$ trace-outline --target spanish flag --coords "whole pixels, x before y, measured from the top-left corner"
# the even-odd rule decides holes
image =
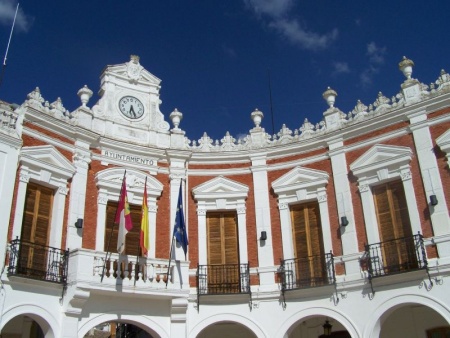
[[[145,257],[146,257],[148,252],[149,246],[149,223],[148,216],[147,193],[147,177],[145,181],[143,200],[142,205],[141,225],[140,238],[141,255]]]
[[[124,252],[125,248],[125,237],[128,232],[132,230],[132,222],[130,209],[129,204],[127,198],[126,183],[126,179],[124,175],[117,211],[116,212],[115,223],[119,225],[119,230],[117,246],[117,251],[120,255]]]

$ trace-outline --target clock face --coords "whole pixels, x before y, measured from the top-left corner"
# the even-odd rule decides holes
[[[132,119],[137,119],[141,117],[144,113],[144,107],[141,101],[138,99],[132,96],[125,96],[120,99],[119,104],[119,108],[121,113],[126,117]]]

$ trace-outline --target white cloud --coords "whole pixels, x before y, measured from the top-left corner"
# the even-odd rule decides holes
[[[13,22],[15,13],[17,6],[17,2],[12,0],[0,0],[0,25],[7,26],[11,27]],[[14,29],[16,30],[27,32],[32,22],[32,18],[28,17],[23,11],[21,7],[19,7],[15,23]]]
[[[222,48],[225,54],[229,56],[231,58],[236,58],[237,56],[237,55],[236,51],[232,48],[224,44],[223,43]]]
[[[331,32],[327,34],[321,35],[317,33],[306,30],[302,28],[297,20],[292,20],[280,19],[274,21],[269,24],[269,26],[274,28],[278,31],[290,41],[295,44],[297,44],[306,49],[311,50],[317,50],[326,48],[337,38],[339,30],[335,29]]]
[[[386,53],[386,47],[377,47],[375,43],[376,42],[370,42],[367,46],[367,54],[369,57],[369,61],[374,64],[383,64],[384,62],[384,56]]]
[[[338,74],[350,73],[350,70],[347,62],[333,62],[333,68],[334,66],[333,74],[337,75]]]
[[[271,28],[274,29],[291,42],[305,49],[312,50],[318,50],[327,48],[331,43],[337,39],[338,31],[335,27],[331,32],[324,34],[320,34],[306,29],[300,24],[298,20],[290,18],[290,12],[294,4],[293,0],[244,0],[244,3],[259,16],[264,18],[267,21],[263,21]]]
[[[368,57],[369,64],[367,68],[363,70],[363,71],[360,75],[360,80],[362,85],[366,87],[372,84],[373,78],[380,70],[381,65],[383,65],[385,60],[385,56],[387,51],[387,47],[378,47],[375,42],[372,41],[367,45],[366,50],[366,54]]]
[[[249,7],[253,9],[258,15],[267,15],[274,18],[284,16],[288,10],[292,7],[293,1],[291,0],[244,0],[245,4]]]

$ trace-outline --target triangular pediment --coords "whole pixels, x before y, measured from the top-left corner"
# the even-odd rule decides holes
[[[46,146],[23,147],[21,151],[20,160],[22,164],[27,166],[31,168],[44,169],[50,172],[56,173],[63,177],[67,178],[72,177],[75,172],[75,168],[73,164],[62,155],[54,146],[50,145],[44,145]]]
[[[450,129],[448,130],[436,139],[437,146],[438,145],[441,149],[441,150],[447,153],[447,154],[450,153]]]
[[[112,76],[116,76],[120,78],[127,79],[129,78],[128,71],[128,63],[121,64],[113,65],[108,65],[104,70],[101,76],[101,79],[105,75]],[[139,73],[138,81],[151,84],[158,85],[162,82],[160,79],[142,67]]]
[[[211,199],[232,197],[237,198],[237,197],[246,198],[249,190],[248,186],[245,185],[224,177],[223,176],[219,176],[200,185],[194,188],[193,188],[192,192],[196,200],[203,199]]]
[[[272,187],[275,193],[279,194],[282,192],[291,191],[295,191],[301,189],[307,189],[313,187],[317,188],[325,186],[328,183],[329,175],[324,171],[300,167],[296,167],[276,180],[272,183]]]
[[[377,144],[375,145],[366,152],[350,165],[350,169],[356,176],[371,171],[375,171],[384,168],[389,169],[395,167],[397,168],[409,163],[411,161],[412,153],[411,149],[408,147]]]

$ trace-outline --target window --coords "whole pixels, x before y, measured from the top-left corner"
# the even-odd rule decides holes
[[[310,286],[321,285],[325,282],[327,277],[323,244],[322,229],[320,219],[319,203],[316,201],[313,202],[293,205],[290,208],[294,246],[296,262],[296,270],[297,282],[299,286]]]
[[[406,200],[402,181],[394,181],[373,187],[373,193],[375,206],[379,229],[380,241],[383,242],[382,249],[384,264],[388,269],[398,271],[417,267],[417,259],[415,255],[415,249],[413,237]],[[400,241],[397,239],[405,239]]]
[[[133,226],[132,230],[127,233],[126,238],[124,255],[132,255],[136,256],[140,255],[140,238],[141,216],[142,210],[140,205],[130,205],[131,217]],[[118,205],[118,202],[112,201],[108,201],[106,211],[106,218],[104,242],[104,247],[106,251],[108,248],[108,243],[110,240],[109,247],[109,252],[117,253],[118,228],[118,224],[114,224],[115,217]]]
[[[240,279],[239,274],[239,258],[238,241],[237,218],[236,212],[207,212],[208,262],[208,285],[209,293],[221,293],[240,292],[239,283]]]
[[[47,251],[44,247],[48,246],[49,233],[51,221],[53,198],[54,193],[52,189],[41,186],[34,183],[29,183],[27,187],[21,234],[21,239],[22,243],[19,256],[19,273],[44,274],[45,276],[47,257]]]

